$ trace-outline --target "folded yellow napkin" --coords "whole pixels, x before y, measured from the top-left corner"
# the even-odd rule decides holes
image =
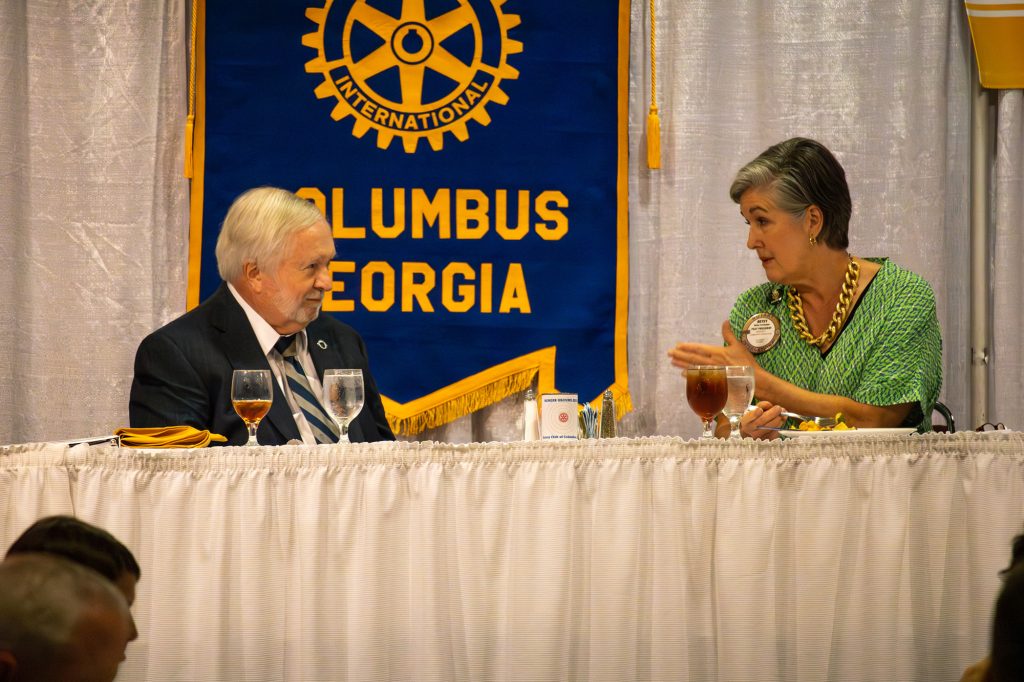
[[[120,438],[121,446],[143,448],[193,448],[206,447],[212,442],[226,442],[227,438],[221,435],[212,433],[207,430],[198,430],[190,426],[172,426],[168,427],[144,428],[119,428],[113,433]]]

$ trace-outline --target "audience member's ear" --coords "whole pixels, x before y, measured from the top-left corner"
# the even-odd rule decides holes
[[[13,655],[8,651],[0,651],[0,682],[13,682],[17,668],[17,663]]]

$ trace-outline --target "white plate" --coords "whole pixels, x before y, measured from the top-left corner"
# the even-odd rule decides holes
[[[861,428],[836,431],[832,430],[816,431],[786,430],[779,430],[781,436],[789,438],[812,437],[839,436],[874,435],[904,435],[914,433],[918,430],[912,427],[903,427],[899,428]]]

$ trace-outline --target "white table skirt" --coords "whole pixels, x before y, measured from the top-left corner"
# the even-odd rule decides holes
[[[130,647],[119,680],[474,680],[870,681],[953,680],[987,649],[991,608],[1012,537],[1024,528],[1024,435],[1000,433],[707,444],[668,438],[460,445],[408,443],[157,451],[37,444],[0,448],[0,541],[5,546],[42,514],[73,513],[110,530],[133,549],[144,570],[134,611],[141,635]]]

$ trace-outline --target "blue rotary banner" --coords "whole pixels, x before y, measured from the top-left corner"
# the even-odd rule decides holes
[[[287,188],[319,204],[333,228],[337,255],[331,266],[335,281],[322,310],[354,326],[366,340],[375,376],[394,429],[411,434],[445,423],[536,384],[541,393],[565,390],[597,404],[606,388],[614,390],[620,414],[630,407],[626,360],[627,271],[626,112],[628,69],[628,2],[624,0],[371,0],[341,1],[223,0],[199,5],[189,284],[189,308],[213,292],[219,284],[214,249],[221,221],[233,199],[248,188],[267,184]]]

